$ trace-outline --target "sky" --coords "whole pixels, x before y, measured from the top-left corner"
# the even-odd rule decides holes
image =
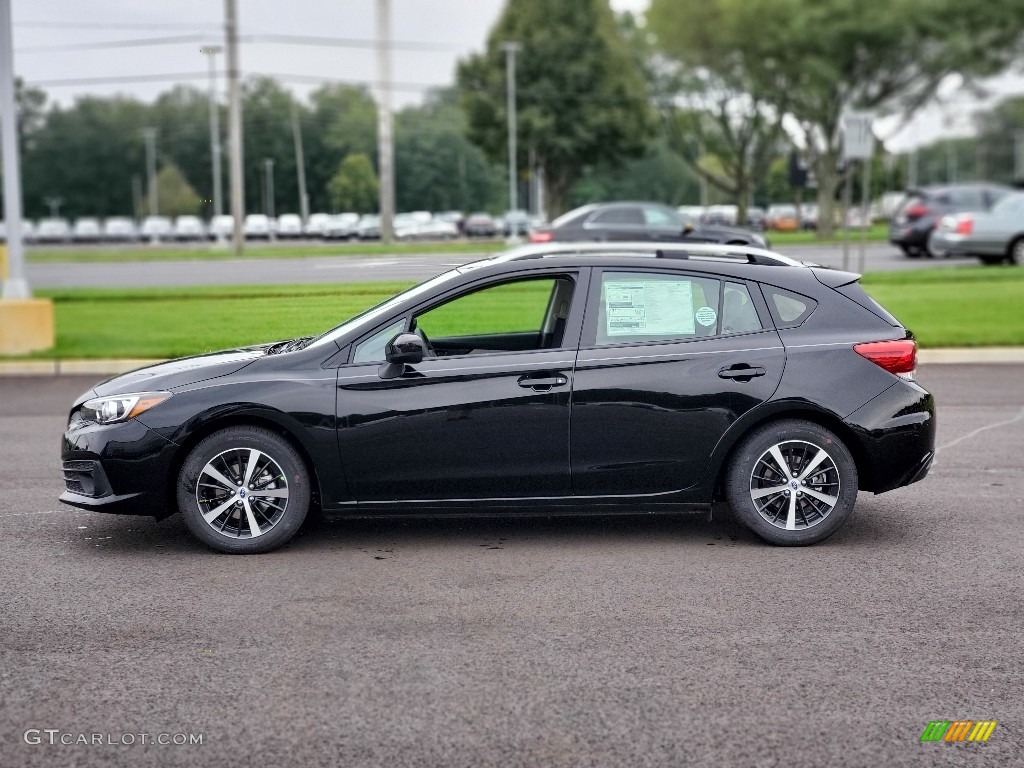
[[[15,70],[20,77],[45,89],[52,100],[67,105],[78,95],[126,93],[148,100],[177,82],[189,82],[206,89],[208,60],[199,50],[204,44],[222,43],[224,3],[219,0],[179,0],[158,2],[141,0],[13,0]],[[375,78],[375,0],[238,0],[241,35],[293,35],[343,38],[356,43],[351,47],[327,47],[254,40],[241,46],[242,73],[275,75],[302,96],[324,78],[370,84]],[[394,104],[398,107],[418,101],[426,88],[452,84],[457,60],[482,48],[505,0],[392,0],[392,37],[397,45],[393,57]],[[892,151],[902,151],[944,135],[964,135],[971,130],[971,112],[981,104],[961,88],[951,87],[944,105],[933,104],[908,122],[898,118],[882,119],[876,125],[876,134]],[[1009,93],[1024,93],[1024,76],[1018,73],[991,81],[994,97],[980,103],[988,104]],[[67,47],[164,37],[159,45],[94,49]],[[612,0],[613,9],[643,12],[649,0]],[[172,75],[163,81],[146,78]],[[122,82],[99,82],[120,77]]]

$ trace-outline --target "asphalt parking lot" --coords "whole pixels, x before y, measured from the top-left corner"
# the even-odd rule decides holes
[[[723,509],[708,516],[343,522],[319,524],[278,552],[250,558],[213,554],[192,539],[177,516],[161,523],[77,511],[60,506],[59,438],[70,401],[93,379],[0,379],[0,765],[589,766],[1007,766],[1024,764],[1024,524],[1024,365],[924,366],[918,378],[938,397],[940,454],[932,474],[922,483],[881,496],[861,496],[853,520],[833,538],[810,549],[767,547],[731,522]],[[923,729],[932,720],[998,720],[988,743],[919,743]],[[161,734],[201,734],[202,745],[141,744]],[[64,734],[102,734],[104,744],[59,744]],[[41,744],[25,744],[28,729],[39,729]]]

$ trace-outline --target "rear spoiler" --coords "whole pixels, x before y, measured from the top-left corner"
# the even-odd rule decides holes
[[[821,267],[810,268],[816,278],[824,285],[834,289],[857,282],[861,278],[860,274],[848,272]]]

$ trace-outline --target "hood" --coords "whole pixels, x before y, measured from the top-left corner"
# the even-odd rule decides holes
[[[169,390],[230,374],[240,370],[263,356],[269,344],[182,358],[138,369],[104,381],[93,389],[97,396],[104,396],[144,391]]]

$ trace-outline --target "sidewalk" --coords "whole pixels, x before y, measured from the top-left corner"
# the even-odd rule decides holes
[[[163,360],[131,359],[86,359],[82,360],[46,360],[0,361],[0,376],[57,376],[84,375],[111,376],[161,362]],[[924,364],[1024,364],[1024,347],[982,347],[978,348],[944,348],[919,350],[918,363]]]

